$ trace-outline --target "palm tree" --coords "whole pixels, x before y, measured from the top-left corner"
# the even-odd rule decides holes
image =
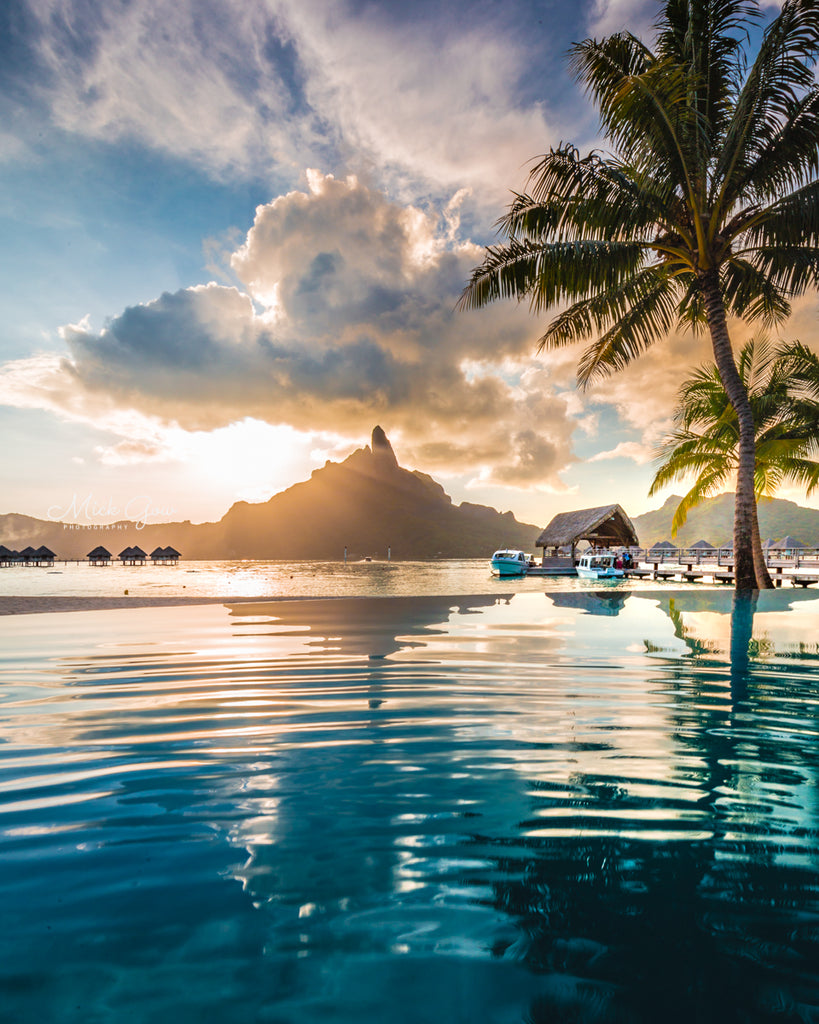
[[[653,51],[628,32],[576,44],[571,51],[573,71],[597,105],[613,155],[581,154],[570,144],[553,149],[532,168],[526,193],[516,195],[501,224],[506,242],[487,249],[483,263],[474,270],[460,301],[461,308],[477,308],[502,297],[528,298],[535,314],[561,306],[538,342],[540,351],[591,338],[577,366],[580,386],[623,367],[677,327],[708,328],[718,373],[737,416],[739,435],[734,535],[737,589],[752,589],[757,585],[752,556],[754,497],[754,423],[749,400],[735,363],[728,326],[729,315],[773,325],[789,315],[791,297],[816,284],[819,259],[819,91],[812,72],[819,48],[819,4],[814,0],[784,0],[780,14],[767,26],[753,62],[745,61],[749,35],[760,16],[758,0],[664,0]]]
[[[749,398],[756,434],[754,479],[755,497],[770,496],[786,481],[805,487],[808,496],[819,486],[819,362],[815,354],[799,343],[774,346],[767,338],[751,339],[739,353],[738,372]],[[700,368],[680,387],[675,417],[677,427],[658,448],[659,465],[648,494],[653,495],[670,483],[696,475],[692,487],[677,506],[671,527],[675,534],[685,522],[689,511],[703,500],[728,486],[738,470],[739,423],[714,363]],[[772,585],[765,565],[758,525],[755,519],[753,542],[755,572],[760,585]]]

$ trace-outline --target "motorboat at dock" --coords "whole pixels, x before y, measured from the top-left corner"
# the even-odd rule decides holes
[[[492,555],[491,562],[492,573],[500,577],[514,577],[526,575],[529,565],[529,556],[521,550],[513,549],[499,549]]]
[[[623,578],[625,574],[624,569],[615,567],[616,556],[609,552],[601,552],[589,551],[582,555],[576,568],[577,576],[581,578],[594,579]]]

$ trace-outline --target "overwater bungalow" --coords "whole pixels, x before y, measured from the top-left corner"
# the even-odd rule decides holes
[[[19,554],[21,561],[26,565],[36,565],[36,549],[29,545],[20,551]]]
[[[142,549],[137,546],[128,547],[119,553],[118,557],[122,565],[134,566],[146,564],[147,554]]]
[[[705,539],[701,539],[696,542],[690,546],[690,550],[715,550],[715,546],[706,540]]]
[[[46,545],[41,545],[35,552],[35,564],[43,566],[53,566],[56,555]]]
[[[177,565],[181,554],[172,547],[168,546],[164,548],[158,547],[152,552],[150,556],[154,564],[171,565]]]
[[[543,548],[542,565],[557,568],[563,563],[572,568],[575,563],[576,548],[580,541],[586,541],[596,548],[632,547],[638,545],[639,541],[633,524],[619,503],[605,506],[560,513],[554,517],[536,540],[536,546]],[[559,555],[560,548],[569,548],[569,557]]]
[[[4,545],[0,544],[0,567],[4,567],[12,564],[16,560],[15,557],[16,553]]]
[[[110,565],[112,557],[111,553],[104,547],[100,545],[88,553],[86,557],[91,565],[96,566]]]

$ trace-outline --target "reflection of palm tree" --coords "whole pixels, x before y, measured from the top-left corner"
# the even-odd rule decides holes
[[[627,32],[573,46],[573,69],[601,111],[603,133],[617,156],[580,155],[573,146],[563,145],[547,154],[531,172],[528,194],[517,196],[502,224],[509,240],[489,249],[462,296],[462,307],[475,308],[502,297],[527,297],[536,313],[569,303],[551,322],[539,342],[542,350],[594,338],[579,362],[580,384],[620,369],[679,325],[707,325],[720,375],[738,418],[740,438],[735,520],[736,588],[753,589],[752,526],[755,511],[753,417],[745,388],[736,369],[726,316],[777,323],[789,315],[789,297],[814,284],[819,260],[819,189],[816,154],[819,89],[814,82],[813,65],[819,40],[819,6],[806,0],[785,0],[780,14],[768,27],[755,60],[747,68],[744,43],[757,5],[745,0],[667,0],[660,12],[655,52]]]
[[[745,592],[735,594],[731,617],[731,645],[730,649],[731,669],[731,690],[732,702],[735,709],[738,702],[746,699],[750,664],[750,650],[753,628],[753,621],[757,603],[757,594]]]
[[[748,341],[741,351],[737,368],[747,392],[753,415],[756,437],[754,486],[756,497],[771,496],[784,481],[804,486],[809,495],[819,483],[819,405],[812,395],[819,394],[819,359],[799,343],[776,346],[762,337]],[[677,427],[658,448],[659,466],[648,494],[652,495],[671,482],[697,474],[692,486],[677,507],[672,523],[673,534],[685,523],[689,511],[708,497],[723,489],[738,470],[740,432],[737,414],[733,409],[714,363],[699,368],[679,389],[675,417]],[[773,586],[765,566],[757,520],[754,524],[754,556],[757,580],[768,587]]]

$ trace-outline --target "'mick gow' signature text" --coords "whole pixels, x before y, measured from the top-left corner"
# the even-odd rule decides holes
[[[65,529],[125,529],[132,524],[138,529],[142,529],[146,526],[177,515],[177,510],[171,506],[163,507],[153,502],[151,498],[145,495],[139,495],[130,499],[123,505],[118,505],[110,498],[106,501],[99,501],[90,493],[83,498],[75,493],[70,502],[65,505],[55,504],[48,509],[48,518],[53,521],[62,521]],[[129,523],[114,523],[109,520],[124,519]]]

